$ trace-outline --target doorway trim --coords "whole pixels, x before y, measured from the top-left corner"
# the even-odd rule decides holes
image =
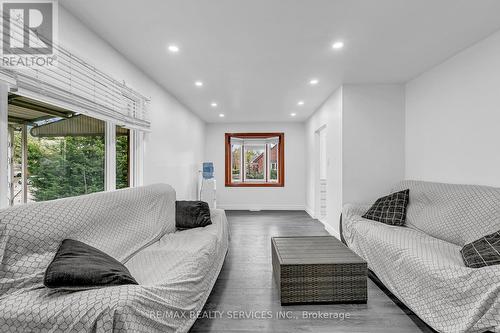
[[[325,192],[327,188],[326,182],[328,178],[322,179],[322,163],[326,163],[323,168],[327,168],[328,163],[327,159],[326,147],[322,146],[327,143],[326,138],[322,144],[322,134],[326,135],[327,127],[326,123],[318,128],[315,132],[314,159],[314,217],[323,223],[326,223],[328,209],[327,204],[327,193]],[[322,158],[323,153],[326,155]]]

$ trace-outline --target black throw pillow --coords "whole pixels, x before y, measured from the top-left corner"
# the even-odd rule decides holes
[[[460,251],[464,262],[467,267],[476,268],[500,264],[500,231],[490,234],[470,243],[465,245]]]
[[[47,287],[52,289],[67,290],[82,290],[98,288],[107,286],[131,284],[138,284],[125,266],[115,259],[103,252],[82,242],[70,239],[64,239],[59,247],[54,258],[46,270],[43,283]]]
[[[409,189],[408,189],[391,194],[378,199],[366,213],[361,217],[391,225],[402,226],[405,224],[406,216],[406,211],[409,200]]]
[[[200,227],[204,227],[208,225],[212,224],[210,216],[210,209],[207,203],[202,201],[176,201],[176,227],[179,229],[187,229]]]

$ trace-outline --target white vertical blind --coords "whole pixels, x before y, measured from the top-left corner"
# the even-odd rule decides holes
[[[234,145],[257,146],[256,145],[277,144],[279,143],[279,137],[262,138],[245,138],[231,137],[230,139],[230,143]]]

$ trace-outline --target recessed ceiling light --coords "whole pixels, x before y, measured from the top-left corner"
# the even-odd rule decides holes
[[[195,85],[198,87],[199,87],[203,86],[203,82],[201,81],[195,81]]]
[[[291,113],[290,116],[295,117],[296,115],[296,113]]]
[[[221,118],[225,117],[225,115],[221,113],[220,112],[219,117],[221,117]]]
[[[218,106],[219,105],[215,102],[212,102],[211,105],[211,107],[215,107],[214,108]]]
[[[168,50],[172,53],[176,53],[180,51],[178,50],[180,50],[178,46],[174,44],[170,44],[168,47]]]
[[[317,79],[311,79],[309,82],[310,85],[317,85],[319,82],[319,80]]]
[[[302,106],[305,104],[304,101],[299,101],[297,104],[297,105]]]
[[[344,43],[342,41],[338,41],[334,43],[333,42],[332,47],[334,49],[342,49],[344,47]]]

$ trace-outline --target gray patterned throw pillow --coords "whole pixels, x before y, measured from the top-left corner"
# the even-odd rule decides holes
[[[402,191],[391,194],[378,199],[373,205],[362,217],[368,219],[391,225],[402,226],[405,224],[406,216],[406,211],[409,199],[409,189],[407,189]]]
[[[465,264],[467,267],[476,268],[500,264],[500,231],[490,234],[479,239],[471,243],[465,245],[460,251]]]

